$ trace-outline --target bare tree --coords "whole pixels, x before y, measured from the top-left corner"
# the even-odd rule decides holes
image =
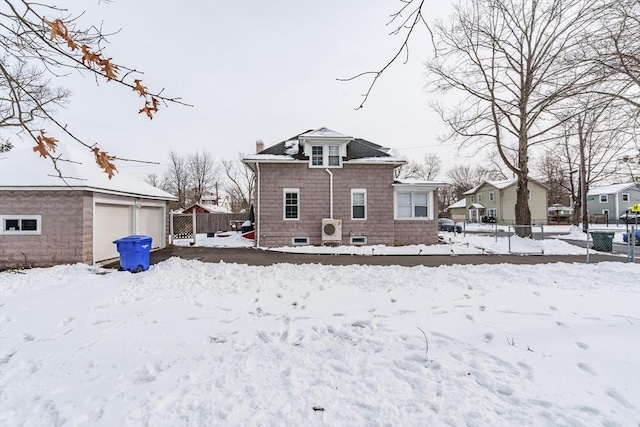
[[[455,201],[462,199],[465,192],[477,186],[486,180],[502,179],[503,177],[500,172],[480,166],[473,167],[468,165],[458,165],[448,170],[446,174],[452,189],[451,193]]]
[[[163,180],[160,176],[155,173],[150,173],[152,174],[147,174],[144,179],[145,182],[157,188],[164,189],[164,184]]]
[[[74,134],[71,127],[67,127],[56,120],[56,110],[71,96],[68,90],[56,87],[50,82],[73,71],[91,75],[136,92],[136,96],[142,97],[140,113],[152,118],[160,107],[161,102],[171,102],[183,104],[178,98],[169,98],[158,92],[151,92],[142,83],[136,70],[117,63],[107,56],[103,46],[108,40],[110,34],[103,33],[100,27],[81,28],[78,24],[78,14],[69,13],[66,9],[29,0],[0,0],[0,128],[17,129],[12,134],[17,138],[25,138],[35,143],[34,149],[40,156],[50,158],[60,177],[64,178],[57,164],[61,154],[56,153],[58,138],[64,138],[84,146],[95,155],[96,162],[111,178],[117,171],[114,161],[123,159],[109,154],[96,144],[86,142],[82,137]],[[8,141],[6,131],[1,142],[6,150]]]
[[[546,185],[547,189],[547,201],[549,206],[556,204],[565,205],[569,204],[571,195],[569,187],[570,176],[566,172],[563,167],[562,158],[551,150],[547,150],[542,157],[537,160],[534,165],[534,170],[539,177],[540,182]]]
[[[229,198],[231,206],[233,212],[248,212],[253,200],[255,185],[255,180],[252,171],[240,161],[244,156],[241,152],[238,156],[238,160],[234,161],[222,160],[223,169],[228,181],[223,185],[223,189]]]
[[[168,168],[165,172],[164,183],[167,191],[177,196],[180,207],[185,208],[188,206],[188,191],[189,177],[187,164],[184,158],[173,151],[169,152],[169,164]]]
[[[186,163],[186,167],[189,181],[188,188],[188,197],[194,202],[198,202],[204,194],[210,191],[213,187],[218,176],[219,169],[210,153],[197,151],[187,156]]]
[[[428,153],[430,154],[425,155],[423,165],[424,163],[424,169],[425,173],[423,177],[425,180],[430,181],[434,180],[441,170],[442,162],[439,156],[433,153]]]
[[[471,0],[456,7],[450,24],[439,23],[433,30],[438,44],[438,57],[428,62],[427,67],[433,77],[432,88],[437,91],[453,91],[465,97],[462,103],[451,108],[438,104],[436,109],[452,131],[451,137],[462,137],[462,144],[478,144],[495,147],[504,164],[517,178],[515,213],[516,222],[527,227],[517,227],[519,236],[531,236],[531,217],[528,201],[529,156],[531,147],[548,141],[550,132],[561,124],[554,120],[553,113],[562,106],[562,101],[584,90],[590,76],[588,67],[579,68],[565,59],[578,50],[589,26],[595,18],[596,0],[555,0],[537,1],[515,0]],[[516,162],[512,161],[507,153],[511,150],[517,151]]]

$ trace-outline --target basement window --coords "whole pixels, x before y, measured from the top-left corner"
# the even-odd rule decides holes
[[[0,234],[5,235],[41,235],[41,215],[0,215],[0,222],[1,226],[0,230]]]
[[[367,237],[365,236],[351,236],[350,239],[350,244],[355,245],[366,245],[367,243]]]
[[[309,245],[309,237],[293,237],[292,240],[292,245],[294,246]]]

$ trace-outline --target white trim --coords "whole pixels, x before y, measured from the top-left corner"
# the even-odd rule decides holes
[[[283,191],[282,208],[283,206],[283,220],[288,221],[295,221],[300,220],[301,207],[300,204],[300,188],[284,188]],[[297,196],[297,218],[286,218],[286,193],[295,193]]]
[[[101,194],[128,197],[143,198],[148,199],[169,201],[173,200],[174,201],[178,200],[177,197],[165,197],[149,195],[137,193],[122,192],[114,190],[108,190],[94,187],[76,186],[69,186],[0,186],[0,190],[13,191],[86,191]]]
[[[23,215],[19,214],[17,215],[0,215],[0,235],[42,235],[42,215],[38,214],[25,214]],[[36,230],[5,230],[5,220],[36,220]]]
[[[394,188],[394,220],[417,220],[419,221],[434,220],[434,190],[428,190],[424,188],[408,188]],[[398,201],[398,194],[411,194],[411,216],[399,216]],[[415,199],[414,194],[425,194],[427,199],[427,216],[423,217],[415,216]]]
[[[309,159],[308,163],[310,168],[342,168],[342,159],[341,146],[338,144],[314,143],[316,144],[310,144],[308,154]],[[329,165],[329,151],[330,147],[337,147],[338,151],[338,165]],[[319,146],[322,150],[322,164],[313,164],[313,149]]]
[[[367,243],[367,236],[363,235],[358,235],[360,236],[350,236],[350,244],[353,245],[366,245]],[[358,240],[360,241],[355,241]]]
[[[601,203],[608,203],[608,194],[600,194],[598,198],[600,204]],[[604,196],[605,200],[603,202],[603,198]]]
[[[621,193],[621,201],[624,202],[629,202],[630,200],[630,193]],[[625,199],[625,195],[627,199],[626,201]]]
[[[495,196],[494,191],[489,191],[488,194],[488,201],[495,201]]]
[[[367,219],[367,189],[357,188],[353,188],[355,189],[351,189],[351,219],[355,221],[363,221]],[[364,194],[364,217],[362,218],[356,218],[353,216],[354,202],[354,194]]]

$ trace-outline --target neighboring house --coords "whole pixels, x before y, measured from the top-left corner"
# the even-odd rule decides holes
[[[627,183],[625,184],[617,184],[593,188],[589,189],[587,196],[587,208],[589,214],[602,214],[606,215],[610,218],[619,218],[628,209],[635,204],[640,203],[640,183]]]
[[[466,201],[464,198],[449,206],[447,210],[449,214],[449,218],[456,221],[459,220],[464,220],[467,218]]]
[[[485,181],[476,187],[464,193],[465,197],[467,214],[466,219],[471,222],[491,221],[500,224],[515,224],[515,213],[517,178],[498,181]],[[532,224],[543,224],[547,222],[547,191],[546,187],[533,180],[529,179],[528,183],[529,197],[529,206]]]
[[[136,234],[152,236],[152,248],[163,248],[167,245],[168,202],[177,199],[172,195],[141,181],[119,173],[109,180],[106,174],[98,168],[92,154],[81,150],[77,147],[63,147],[59,146],[57,153],[61,153],[63,158],[74,162],[58,161],[65,177],[64,181],[57,176],[50,159],[40,157],[27,145],[15,148],[9,152],[0,154],[0,268],[43,266],[79,262],[92,264],[107,260],[117,259],[119,255],[113,241],[126,236]]]
[[[549,223],[567,223],[571,222],[573,215],[574,209],[571,207],[563,206],[559,204],[555,204],[548,208],[548,219]]]
[[[262,140],[257,143],[258,153],[244,158],[243,163],[253,171],[256,179],[256,190],[254,204],[256,211],[256,245],[266,247],[300,245],[341,244],[379,244],[388,245],[433,244],[437,242],[437,204],[436,190],[442,183],[418,181],[394,181],[394,169],[404,164],[404,160],[388,155],[388,149],[365,140],[342,134],[326,128],[308,131],[262,150]]]

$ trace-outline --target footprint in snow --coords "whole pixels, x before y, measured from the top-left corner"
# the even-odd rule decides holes
[[[484,312],[486,310],[486,306],[484,305],[480,305],[479,308],[479,310]]]
[[[34,336],[31,335],[27,333],[21,333],[20,336],[23,341],[28,342],[34,341]]]
[[[66,318],[60,321],[56,327],[59,328],[61,328],[67,325],[74,320],[74,317],[68,317],[70,318]]]
[[[578,368],[587,373],[595,376],[597,375],[595,371],[591,368],[591,366],[587,364],[582,362],[578,362],[576,365]]]
[[[568,327],[567,324],[564,323],[560,321],[556,321],[557,326],[564,327]]]
[[[494,336],[492,333],[488,332],[486,333],[485,333],[483,337],[485,342],[488,343],[489,343],[493,340]]]
[[[474,321],[474,317],[472,315],[468,314],[466,314],[465,317],[472,322]]]
[[[538,296],[538,297],[542,295],[538,292],[536,291],[531,292],[536,296]]]
[[[580,348],[584,350],[585,350],[589,349],[589,345],[585,343],[580,342],[576,342],[576,345]]]
[[[549,309],[553,311],[557,311],[557,307],[553,306],[549,306]]]

